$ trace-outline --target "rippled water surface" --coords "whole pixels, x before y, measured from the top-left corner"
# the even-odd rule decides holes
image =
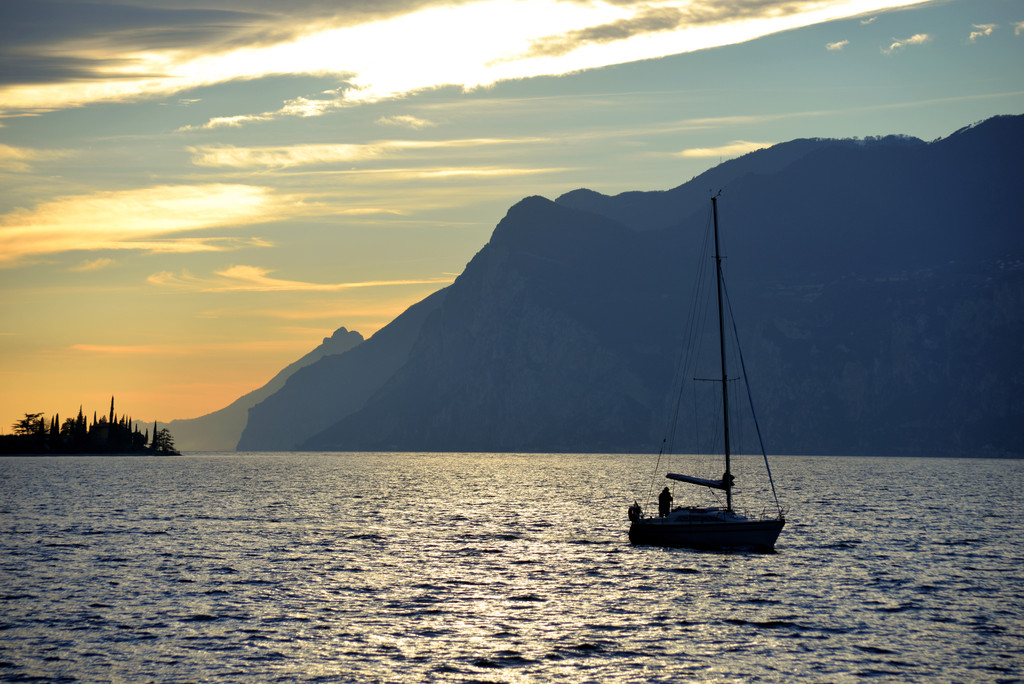
[[[633,457],[586,455],[210,454],[165,458],[0,458],[0,679],[175,681],[221,680],[678,682],[683,681],[1022,681],[1024,670],[1024,535],[1021,516],[1024,462],[982,460],[778,457],[772,463],[789,521],[773,555],[634,548],[627,541],[626,507],[645,485]]]

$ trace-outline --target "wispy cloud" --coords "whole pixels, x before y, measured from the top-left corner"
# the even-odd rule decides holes
[[[395,115],[397,116],[383,117],[379,118],[377,122],[384,125],[403,127],[417,130],[437,126],[434,122],[409,115]]]
[[[693,148],[682,151],[680,155],[684,157],[734,157],[772,146],[775,143],[761,142],[753,142],[738,140],[731,143],[717,147],[699,148]]]
[[[352,105],[343,99],[343,90],[324,91],[325,98],[313,98],[299,97],[288,100],[278,109],[255,114],[246,114],[214,117],[199,125],[187,125],[179,128],[177,132],[187,132],[225,128],[237,128],[247,124],[271,121],[287,117],[310,117],[319,116],[334,110]]]
[[[245,147],[226,145],[198,146],[188,148],[193,154],[192,162],[198,166],[243,168],[264,167],[284,168],[302,165],[360,161],[377,158],[385,154],[386,146],[371,144],[309,144],[307,145]]]
[[[91,260],[86,260],[75,266],[70,267],[68,270],[76,272],[85,272],[96,271],[104,269],[115,264],[115,260],[108,258],[99,258]]]
[[[931,40],[930,34],[916,34],[906,39],[895,40],[886,48],[882,48],[883,54],[892,54],[908,46],[921,45],[926,43]]]
[[[621,0],[467,0],[453,4],[388,3],[386,12],[369,10],[374,3],[355,3],[312,22],[299,13],[289,22],[282,14],[279,26],[264,25],[262,34],[209,41],[200,29],[213,30],[227,17],[195,14],[195,24],[169,31],[148,33],[150,42],[126,48],[124,32],[96,26],[90,40],[64,41],[57,45],[35,46],[39,54],[24,58],[49,59],[46,69],[65,78],[15,83],[0,87],[0,109],[10,114],[171,95],[225,82],[277,75],[333,75],[349,84],[338,97],[294,99],[278,111],[213,119],[202,126],[235,125],[277,115],[313,116],[350,103],[370,102],[446,85],[476,88],[503,80],[556,75],[741,42],[776,32],[921,2],[917,0],[736,0],[720,3],[684,3],[672,0],[625,1]]]
[[[155,285],[202,292],[265,292],[284,291],[333,292],[353,289],[431,284],[444,285],[453,282],[453,278],[449,276],[425,279],[386,280],[334,283],[315,283],[275,278],[269,275],[274,271],[255,266],[245,265],[236,265],[215,273],[215,277],[197,277],[186,271],[179,274],[164,271],[150,276],[147,281]]]
[[[140,250],[162,252],[218,251],[244,244],[268,244],[257,239],[165,237],[183,232],[209,228],[228,227],[278,220],[285,216],[302,213],[301,198],[278,194],[265,187],[231,184],[167,186],[59,197],[29,209],[19,209],[0,217],[0,265],[9,265],[27,257],[79,250]]]
[[[74,151],[66,150],[50,150],[13,146],[0,144],[0,170],[4,170],[19,173],[29,172],[34,163],[58,160],[74,155]]]
[[[346,163],[376,159],[386,157],[393,158],[400,153],[407,154],[422,150],[466,148],[545,142],[540,138],[474,138],[476,139],[428,140],[394,140],[355,144],[347,143],[240,147],[225,145],[194,146],[188,148],[193,154],[193,163],[200,166],[243,168],[281,168],[317,164]]]
[[[237,115],[214,117],[210,119],[203,124],[197,125],[187,125],[178,129],[178,132],[186,132],[200,130],[209,130],[221,128],[235,128],[240,127],[245,124],[250,123],[273,120],[275,118],[272,111],[264,114],[244,115]]]
[[[849,44],[849,40],[842,40],[840,41],[833,42],[826,44],[826,49],[829,51],[840,51],[845,48]]]
[[[1017,22],[1013,24],[1014,28],[1014,32],[1015,36],[1020,36],[1024,31],[1024,21],[1020,21],[1022,22]]]
[[[696,13],[686,12],[676,7],[642,7],[636,13],[627,17],[617,18],[609,23],[572,30],[562,34],[550,35],[533,40],[524,56],[560,56],[574,51],[584,46],[593,44],[600,45],[626,40],[635,36],[674,30],[689,19],[693,23],[703,23]]]
[[[424,179],[435,178],[462,177],[510,177],[564,172],[573,170],[572,168],[562,167],[528,168],[500,167],[488,167],[472,166],[470,167],[436,167],[407,170],[403,177]]]
[[[992,34],[998,26],[995,24],[974,24],[972,28],[976,29],[970,33],[967,40],[972,43],[976,41],[980,38],[986,37],[992,35]]]
[[[869,25],[873,23],[877,20],[877,16],[873,16],[868,18],[860,20],[861,25]]]

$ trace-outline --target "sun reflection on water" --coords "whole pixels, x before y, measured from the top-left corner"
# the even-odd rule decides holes
[[[267,454],[146,459],[50,459],[35,467],[24,460],[0,459],[0,569],[7,581],[1,652],[17,673],[48,678],[195,680],[313,679],[356,681],[791,681],[796,678],[836,681],[881,673],[918,679],[985,680],[1009,669],[1022,644],[1016,625],[1024,608],[1012,589],[1022,578],[1021,550],[1013,543],[1012,491],[992,492],[985,483],[998,472],[1021,475],[1021,464],[976,461],[949,480],[950,460],[785,458],[776,475],[795,512],[774,556],[631,547],[625,537],[635,460],[624,456],[533,456],[346,454]],[[894,481],[906,483],[885,496],[868,495]],[[949,512],[941,503],[956,489],[957,509]]]

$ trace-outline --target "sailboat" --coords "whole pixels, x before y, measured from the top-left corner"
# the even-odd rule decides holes
[[[669,472],[666,477],[671,480],[723,491],[725,495],[725,506],[684,506],[671,509],[671,495],[667,487],[660,498],[659,516],[646,515],[640,505],[634,502],[627,510],[630,522],[629,537],[632,544],[711,549],[747,549],[761,551],[771,551],[785,524],[785,518],[777,497],[769,468],[768,476],[776,503],[776,512],[758,517],[749,517],[733,509],[733,491],[735,479],[731,471],[729,410],[729,378],[727,374],[722,262],[719,245],[717,194],[711,198],[712,206],[718,315],[718,330],[721,370],[722,423],[724,450],[724,471],[720,479],[703,478]],[[738,353],[742,368],[742,353]],[[760,427],[757,431],[760,442]]]

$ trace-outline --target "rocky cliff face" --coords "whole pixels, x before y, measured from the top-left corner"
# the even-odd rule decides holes
[[[633,307],[621,282],[648,280],[636,267],[644,262],[642,242],[622,226],[594,215],[568,210],[541,198],[530,198],[513,207],[496,230],[491,241],[449,289],[442,306],[427,319],[407,362],[364,407],[303,444],[304,448],[339,449],[493,450],[500,443],[504,450],[617,450],[652,438],[651,402],[659,402],[666,380],[645,369],[647,340],[630,327],[644,323],[637,314],[648,306]]]
[[[949,267],[936,272],[915,274],[892,280],[837,282],[815,292],[777,291],[759,294],[754,324],[744,337],[757,376],[758,404],[766,432],[787,451],[805,453],[1004,456],[1024,453],[1024,432],[1019,428],[1024,411],[1024,348],[1024,268],[1019,264],[985,269]]]
[[[685,338],[684,322],[698,246],[708,219],[708,188],[724,190],[720,204],[731,296],[764,431],[774,452],[854,454],[985,455],[1024,454],[1024,361],[1024,207],[1019,160],[1024,149],[1024,117],[1001,117],[930,143],[899,137],[865,141],[796,141],[731,161],[672,191],[604,196],[588,191],[572,192],[555,202],[531,197],[514,206],[454,285],[410,311],[409,320],[330,361],[323,360],[294,375],[282,390],[253,409],[240,448],[526,451],[650,451],[660,443],[671,398],[674,363]]]

